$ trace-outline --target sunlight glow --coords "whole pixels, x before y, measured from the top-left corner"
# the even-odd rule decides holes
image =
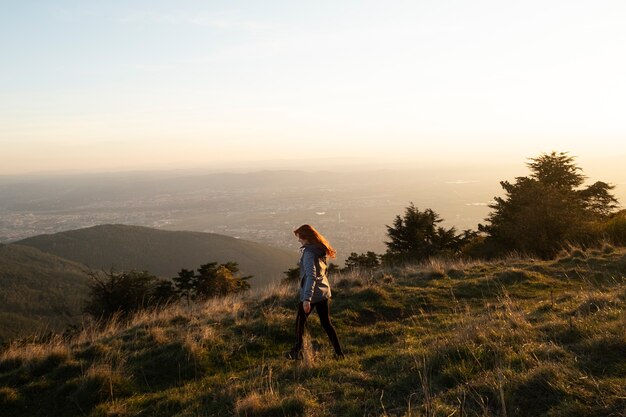
[[[626,3],[619,1],[570,1],[507,3],[491,0],[482,2],[396,2],[383,8],[379,2],[325,1],[312,3],[270,2],[261,9],[253,2],[208,3],[197,1],[171,2],[97,3],[57,2],[56,6],[30,0],[6,5],[0,20],[0,51],[4,57],[0,72],[0,174],[67,169],[91,170],[157,168],[257,160],[325,158],[329,156],[451,163],[525,158],[556,149],[590,157],[626,155],[626,101],[626,54],[622,53],[626,40]]]

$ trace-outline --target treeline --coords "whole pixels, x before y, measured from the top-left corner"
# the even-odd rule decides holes
[[[342,269],[332,264],[330,270],[344,271],[356,268],[368,269],[408,262],[418,262],[433,257],[491,259],[514,253],[521,255],[549,259],[554,257],[567,246],[589,247],[606,242],[619,246],[626,245],[626,210],[618,211],[618,201],[612,193],[614,185],[599,181],[583,187],[586,178],[575,162],[575,158],[564,152],[553,152],[530,159],[527,165],[530,171],[529,176],[517,177],[514,182],[500,181],[505,195],[495,198],[489,207],[492,211],[478,229],[459,232],[454,227],[446,228],[439,224],[444,220],[430,208],[421,211],[412,203],[387,226],[387,251],[380,255],[370,251],[361,254],[351,253]],[[298,268],[285,271],[285,281],[298,279]]]
[[[429,208],[422,212],[411,204],[402,216],[396,216],[392,226],[387,226],[389,240],[386,244],[388,249],[381,259],[388,261],[422,260],[434,256],[458,256],[487,259],[504,256],[513,253],[545,259],[553,258],[566,246],[588,247],[607,241],[616,245],[626,245],[626,211],[617,211],[618,201],[612,193],[614,186],[601,181],[583,187],[586,178],[571,156],[566,153],[551,152],[531,159],[527,165],[530,171],[529,176],[517,177],[514,182],[500,181],[505,194],[495,198],[489,206],[492,211],[476,231],[467,230],[459,234],[455,228],[446,229],[437,225],[443,220]]]
[[[84,308],[85,312],[98,319],[109,319],[114,316],[125,317],[136,311],[150,307],[160,306],[183,300],[189,304],[193,301],[200,301],[215,297],[244,291],[250,288],[248,281],[252,276],[239,276],[239,268],[237,263],[229,262],[222,264],[211,262],[200,266],[195,270],[181,269],[177,276],[169,280],[159,278],[147,271],[109,272],[91,273],[92,282],[89,299]]]

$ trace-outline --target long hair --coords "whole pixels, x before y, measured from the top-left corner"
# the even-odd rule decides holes
[[[304,224],[293,231],[295,235],[313,244],[317,244],[324,247],[327,256],[331,258],[336,258],[336,251],[322,235],[310,225]]]

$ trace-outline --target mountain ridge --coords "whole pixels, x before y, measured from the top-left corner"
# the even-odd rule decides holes
[[[105,224],[46,235],[40,235],[20,240],[16,244],[34,247],[42,251],[83,264],[93,269],[116,270],[146,270],[163,278],[173,278],[182,268],[194,269],[207,262],[237,262],[243,274],[255,276],[249,282],[255,288],[259,288],[281,278],[283,272],[297,262],[297,253],[249,241],[213,233],[186,231],[169,231],[140,226],[117,224]]]

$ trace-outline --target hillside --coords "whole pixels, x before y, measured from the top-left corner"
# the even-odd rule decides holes
[[[194,269],[205,263],[215,261],[221,262],[234,261],[238,263],[244,275],[254,275],[254,279],[249,281],[253,288],[260,288],[273,281],[282,278],[282,273],[297,262],[297,253],[283,250],[252,242],[217,234],[181,231],[167,231],[138,226],[118,225],[102,225],[88,228],[68,231],[49,235],[40,235],[17,242],[21,245],[34,247],[42,251],[81,263],[95,269],[114,270],[147,270],[162,277],[169,278],[174,277],[182,268]]]
[[[310,337],[302,362],[286,361],[281,355],[293,344],[294,287],[277,287],[254,298],[231,297],[189,307],[175,306],[163,311],[141,313],[128,324],[114,323],[104,329],[86,329],[71,340],[58,339],[39,344],[17,343],[0,353],[0,414],[15,416],[483,416],[622,416],[626,411],[626,249],[607,248],[586,252],[575,250],[552,261],[508,259],[490,263],[449,263],[437,261],[385,271],[355,273],[333,278],[335,299],[331,306],[333,320],[348,357],[336,361],[314,314],[309,325]]]
[[[9,245],[0,245],[0,343],[16,337],[27,335],[37,331],[62,330],[69,324],[76,324],[80,322],[82,305],[87,296],[89,279],[85,272],[86,267],[30,247],[13,244]]]

